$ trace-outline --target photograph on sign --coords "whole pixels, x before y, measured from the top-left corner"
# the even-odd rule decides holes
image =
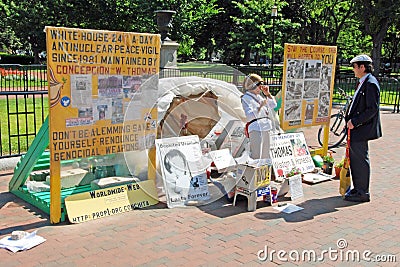
[[[84,74],[80,74],[78,75],[71,75],[71,102],[72,107],[77,107],[77,108],[89,106],[92,106],[92,93],[93,95],[92,88],[92,75]]]
[[[196,134],[191,136],[174,137],[155,140],[158,159],[161,167],[163,183],[166,196],[167,204],[168,208],[180,207],[199,202],[210,199],[210,194],[207,181],[206,169],[207,165],[203,163],[202,153],[199,138]]]
[[[326,124],[329,120],[334,80],[334,74],[336,59],[337,48],[334,46],[309,45],[296,44],[285,44],[282,89],[282,103],[283,111],[281,114],[281,128],[285,130],[299,128],[305,126],[312,126]]]

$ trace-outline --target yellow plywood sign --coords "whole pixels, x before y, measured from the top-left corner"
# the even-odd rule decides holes
[[[325,124],[329,123],[330,113],[331,111],[335,72],[337,48],[336,46],[307,45],[297,44],[285,44],[282,89],[282,98],[281,127],[284,130]]]
[[[81,29],[60,27],[46,27],[47,66],[49,90],[50,174],[51,201],[50,206],[50,219],[52,223],[59,222],[61,216],[60,177],[61,161],[85,158],[90,158],[110,154],[133,151],[142,151],[154,147],[154,141],[156,137],[157,119],[157,111],[154,107],[158,97],[158,77],[160,62],[161,36],[156,34]]]
[[[158,200],[155,185],[153,179],[141,182],[106,188],[107,189],[95,190],[69,196],[65,199],[65,203],[69,220],[72,223],[80,223],[92,220],[127,212],[138,208],[142,208],[157,204]]]
[[[160,36],[153,34],[93,30],[55,27],[46,27],[50,106],[50,150],[52,162],[128,151],[141,150],[154,144],[156,129],[157,113],[153,107],[156,101],[158,86],[157,73],[159,72]]]

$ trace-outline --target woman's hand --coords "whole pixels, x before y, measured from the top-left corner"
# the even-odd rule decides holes
[[[271,98],[272,98],[271,94],[269,90],[269,86],[267,85],[263,85],[261,86],[260,87],[261,91],[263,92],[266,97]]]
[[[260,104],[258,108],[258,112],[260,112],[261,108],[267,104],[267,100],[263,100]]]

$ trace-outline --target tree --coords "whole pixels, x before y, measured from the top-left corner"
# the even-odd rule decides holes
[[[12,21],[12,28],[18,38],[19,38],[26,44],[26,48],[34,52],[35,63],[39,63],[39,53],[45,50],[46,45],[45,41],[46,41],[44,30],[46,25],[58,26],[65,20],[65,16],[63,12],[63,2],[47,0],[38,1],[20,0],[18,1],[8,1],[10,12],[10,21]]]
[[[394,25],[399,25],[399,19],[397,18],[395,24],[394,22],[388,30],[388,32],[383,43],[383,55],[387,61],[386,62],[393,66],[393,63],[398,62],[399,58],[400,38],[400,33],[399,28]]]
[[[204,58],[210,57],[215,48],[215,35],[217,34],[215,30],[216,21],[215,17],[223,11],[218,5],[217,0],[206,1],[204,0],[194,0],[190,1],[182,0],[171,1],[169,8],[177,12],[174,18],[173,27],[171,31],[172,39],[180,43],[179,51],[181,55],[184,54],[188,57],[194,56]]]
[[[10,25],[11,21],[10,20],[10,15],[11,13],[8,5],[7,5],[2,1],[0,1],[0,30],[1,28],[0,37],[0,50],[2,50],[7,51],[12,53],[18,49],[22,47],[22,45],[20,41],[15,34]]]
[[[271,9],[274,4],[273,0],[265,0],[261,1],[255,0],[245,0],[242,2],[233,2],[241,12],[237,17],[233,17],[233,21],[235,25],[234,30],[229,34],[231,35],[230,40],[232,50],[240,49],[243,56],[241,63],[248,64],[250,60],[250,53],[253,52],[264,55],[268,54],[270,58],[272,57],[271,52],[267,52],[272,46],[272,24]],[[278,9],[285,3],[280,3]]]
[[[395,20],[398,17],[400,8],[400,0],[381,0],[377,1],[367,0],[356,0],[358,8],[358,16],[363,23],[364,27],[363,29],[364,33],[371,36],[373,45],[371,53],[375,68],[374,71],[374,75],[379,75],[380,65],[382,53],[382,47],[383,41],[387,33],[390,26]]]
[[[318,1],[312,0],[289,0],[287,5],[282,9],[283,17],[290,18],[292,23],[297,23],[301,26],[291,30],[288,34],[293,41],[299,43],[326,45],[338,45],[338,56],[346,58],[349,50],[352,50],[357,42],[355,37],[360,36],[360,31],[357,27],[357,22],[353,19],[355,12],[355,4],[354,0],[322,0]]]
[[[216,52],[223,54],[224,60],[230,63],[249,63],[251,53],[261,56],[271,57],[272,37],[272,19],[270,13],[275,0],[239,0],[235,1],[223,0],[158,0],[150,1],[128,0],[40,0],[36,1],[20,0],[0,0],[0,46],[10,50],[15,50],[24,46],[24,50],[33,50],[37,62],[39,53],[45,49],[45,35],[43,30],[46,25],[56,26],[111,30],[157,33],[154,10],[167,9],[176,11],[170,38],[180,43],[178,56],[207,58]],[[287,42],[317,44],[337,45],[340,57],[347,58],[360,53],[371,53],[378,71],[382,54],[394,58],[396,53],[395,46],[391,47],[389,41],[395,43],[399,30],[399,18],[400,0],[318,0],[287,0],[277,2],[279,18],[275,20],[275,54],[283,54],[283,44]],[[385,40],[385,49],[382,53],[382,46]],[[391,39],[384,39],[386,35]]]

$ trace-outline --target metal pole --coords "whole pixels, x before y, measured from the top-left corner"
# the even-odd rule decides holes
[[[271,56],[271,60],[272,76],[274,76],[274,54],[275,30],[275,21],[274,23],[276,16],[277,18],[277,13],[278,9],[276,5],[275,6],[275,2],[271,10],[272,24],[272,45]]]
[[[272,17],[272,42],[271,59],[271,64],[272,72],[272,76],[274,76],[274,30],[275,22],[274,24],[275,17]]]

